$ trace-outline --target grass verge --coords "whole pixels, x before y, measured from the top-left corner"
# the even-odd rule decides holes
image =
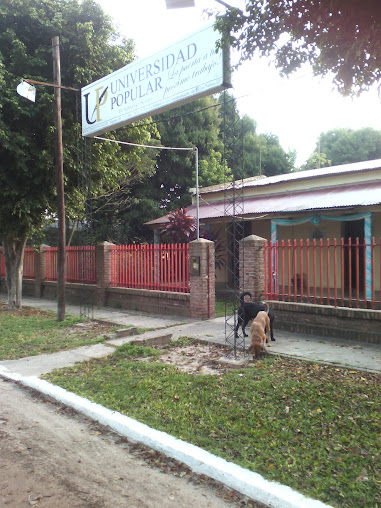
[[[230,311],[233,305],[233,301],[229,300],[225,301],[225,298],[220,298],[220,297],[215,299],[215,317],[224,317],[225,315],[225,306],[228,305],[228,312]]]
[[[216,298],[215,303],[215,317],[220,317],[225,316],[225,300],[220,298]]]
[[[77,316],[67,315],[65,320],[58,322],[55,313],[28,308],[24,308],[19,311],[9,312],[4,304],[0,309],[0,359],[14,359],[46,353],[51,353],[78,347],[89,344],[95,344],[104,341],[104,336],[99,332],[111,329],[108,327],[96,326],[86,327],[74,327],[84,320]]]
[[[379,389],[381,376],[273,356],[265,357],[247,369],[219,375],[193,375],[184,373],[159,361],[156,348],[126,345],[117,349],[112,356],[54,372],[43,377],[66,389],[207,450],[212,453],[295,489],[309,496],[338,507],[375,508],[381,501],[379,489],[380,475],[380,402]]]

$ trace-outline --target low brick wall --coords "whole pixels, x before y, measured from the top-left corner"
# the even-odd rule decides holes
[[[140,289],[118,288],[108,288],[106,292],[106,305],[112,307],[141,311],[158,314],[174,315],[190,317],[190,293],[182,293]]]
[[[358,309],[288,302],[268,301],[269,305],[275,310],[274,330],[283,330],[320,336],[338,338],[376,344],[381,344],[381,311]],[[106,288],[106,305],[114,307],[168,315],[177,315],[190,318],[190,294],[139,289],[117,288]],[[84,289],[82,285],[66,283],[66,299],[68,303],[80,303],[86,290],[86,301],[97,305],[97,288],[94,284],[88,286]],[[56,283],[45,281],[41,286],[41,292],[40,297],[56,299]],[[33,280],[23,280],[23,295],[28,296],[35,296],[35,286]],[[1,279],[1,290],[5,292],[5,280]]]
[[[111,252],[112,244],[105,242],[95,247],[96,284],[88,285],[69,283],[65,283],[65,302],[77,304],[82,302],[99,306],[109,306],[140,311],[170,315],[176,315],[201,319],[209,319],[215,316],[215,258],[214,243],[204,239],[189,242],[189,254],[192,261],[192,268],[189,272],[189,285],[190,293],[111,287]],[[41,245],[36,252],[36,260],[35,279],[23,279],[23,295],[41,298],[57,299],[57,282],[46,281],[46,245]],[[5,280],[0,277],[0,291],[6,291]]]
[[[269,305],[273,308],[275,313],[274,330],[278,329],[316,335],[326,337],[338,338],[376,344],[381,344],[381,311],[368,310],[297,303],[273,301],[268,301]]]
[[[65,300],[69,303],[78,304],[85,299],[91,304],[96,305],[96,293],[97,289],[95,285],[88,285],[84,286],[80,284],[66,283],[65,286]],[[55,282],[45,281],[39,285],[40,293],[36,296],[34,280],[27,280],[23,279],[23,296],[29,296],[50,299],[57,299],[57,283]]]
[[[124,288],[107,288],[105,291],[105,305],[111,307],[168,315],[177,315],[185,317],[190,317],[190,294],[164,291]],[[65,288],[65,299],[67,303],[78,304],[83,301],[97,306],[97,286],[93,285],[88,285],[84,286],[79,284],[66,283]],[[56,282],[44,281],[41,286],[41,292],[40,297],[50,299],[56,299],[57,289]],[[33,280],[23,280],[23,294],[26,296],[35,296],[34,292],[35,288]]]

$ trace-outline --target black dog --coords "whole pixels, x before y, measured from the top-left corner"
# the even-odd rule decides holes
[[[238,338],[238,330],[241,325],[244,337],[248,336],[245,332],[245,328],[250,320],[254,319],[260,311],[266,311],[266,305],[259,303],[245,302],[243,298],[247,295],[251,298],[251,294],[248,292],[244,292],[239,296],[240,302],[240,306],[238,310],[238,319],[237,324],[235,330],[235,337]],[[271,336],[271,340],[275,341],[273,333],[273,324],[275,316],[272,308],[270,306],[268,314],[270,320]]]

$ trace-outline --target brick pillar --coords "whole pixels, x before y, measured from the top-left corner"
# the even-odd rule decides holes
[[[265,266],[264,247],[265,239],[255,235],[251,235],[240,241],[239,248],[240,261],[243,259],[243,269],[241,265],[239,277],[239,284],[242,291],[246,291],[251,293],[253,302],[261,301],[264,297],[265,293]]]
[[[39,246],[39,247],[36,253],[35,262],[35,271],[34,294],[35,297],[40,298],[43,296],[43,284],[46,278],[46,248],[50,246],[43,244]]]
[[[190,310],[192,318],[201,319],[209,319],[215,317],[215,249],[214,242],[204,239],[201,239],[190,242],[189,247],[189,254],[190,294]]]
[[[107,289],[111,283],[111,247],[113,244],[108,242],[104,242],[96,246],[95,257],[96,255],[96,284],[97,288],[96,293],[96,299],[97,305],[105,306],[107,298]]]

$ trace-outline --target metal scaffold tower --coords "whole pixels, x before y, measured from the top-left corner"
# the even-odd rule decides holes
[[[227,266],[227,276],[225,284],[225,342],[234,357],[245,350],[245,337],[241,337],[236,333],[237,325],[237,312],[240,304],[239,295],[244,289],[239,284],[239,274],[244,270],[244,259],[239,253],[239,242],[244,236],[244,224],[243,220],[244,206],[244,201],[242,179],[238,176],[240,172],[238,171],[243,163],[243,137],[241,120],[237,113],[236,102],[224,92],[223,106],[224,110],[223,118],[224,132],[224,157],[227,162],[225,169],[224,204],[224,210],[227,256],[229,260]],[[233,175],[226,174],[229,168]]]

